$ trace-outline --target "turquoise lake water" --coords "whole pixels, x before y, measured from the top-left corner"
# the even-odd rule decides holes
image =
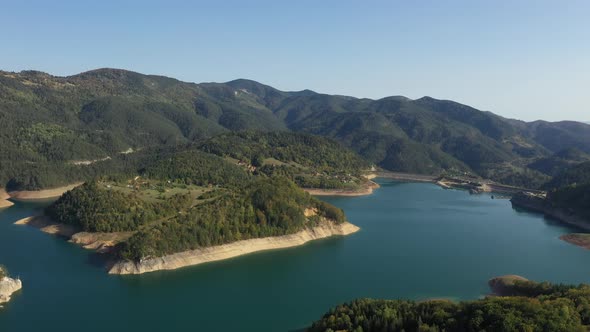
[[[109,276],[95,261],[91,252],[30,227],[13,225],[14,221],[29,215],[42,204],[20,204],[0,211],[0,263],[5,265],[13,276],[21,276],[24,287],[0,313],[0,331],[297,331],[307,326],[334,305],[359,297],[424,299],[429,298],[475,299],[488,293],[487,280],[497,275],[518,274],[530,279],[572,283],[590,282],[590,251],[563,242],[557,237],[572,230],[545,219],[540,215],[514,210],[507,199],[493,199],[488,195],[470,195],[464,191],[444,190],[432,184],[383,182],[372,196],[321,198],[344,209],[350,221],[361,227],[361,231],[350,236],[316,241],[297,248],[257,253],[228,260],[172,271],[158,272],[137,276]]]

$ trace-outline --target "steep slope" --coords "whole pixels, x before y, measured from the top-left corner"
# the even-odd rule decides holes
[[[125,151],[132,151],[154,146],[175,146],[210,137],[231,130],[257,128],[267,130],[284,129],[282,123],[268,110],[256,103],[252,109],[247,108],[248,99],[232,94],[227,102],[219,95],[211,96],[207,93],[208,87],[160,76],[146,75],[118,69],[99,69],[67,77],[56,77],[41,72],[27,71],[18,73],[0,72],[0,125],[3,129],[0,133],[0,183],[2,187],[9,185],[13,189],[32,189],[56,186],[73,179],[84,179],[97,173],[92,168],[102,160],[115,158]],[[225,112],[219,119],[205,113],[199,105],[211,103]],[[77,167],[81,163],[93,167]],[[225,91],[231,87],[221,86]]]
[[[527,170],[523,159],[545,156],[546,152],[544,148],[529,139],[501,118],[488,112],[482,112],[464,105],[449,101],[442,101],[426,97],[415,101],[401,97],[390,97],[374,101],[340,96],[316,95],[310,97],[288,97],[275,113],[284,120],[292,130],[309,132],[334,138],[351,147],[369,160],[387,169],[420,173],[436,173],[444,170],[469,171],[501,181],[529,185],[534,177],[543,176],[532,170]],[[522,179],[515,182],[514,173],[519,173]]]
[[[276,118],[270,109],[264,104],[260,103],[260,97],[242,88],[234,88],[227,84],[210,83],[200,84],[201,90],[207,94],[200,95],[201,98],[196,101],[195,106],[196,112],[201,115],[220,124],[224,127],[231,130],[244,130],[248,129],[265,130],[282,130],[287,129],[282,122]],[[264,96],[267,96],[261,89],[257,92]],[[272,103],[270,96],[267,100]]]

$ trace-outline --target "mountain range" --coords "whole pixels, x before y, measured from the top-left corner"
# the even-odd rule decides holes
[[[119,69],[98,69],[71,76],[59,77],[36,71],[8,72],[0,71],[0,143],[3,147],[0,156],[0,183],[7,184],[14,177],[33,176],[31,169],[44,169],[45,165],[71,164],[75,162],[110,158],[121,153],[154,147],[176,146],[200,141],[227,132],[246,131],[293,131],[328,137],[351,149],[368,161],[387,170],[431,174],[446,172],[467,173],[518,186],[538,187],[563,168],[587,160],[590,152],[590,124],[570,121],[552,122],[542,121],[526,122],[506,118],[452,101],[425,97],[413,100],[399,95],[376,100],[318,93],[310,90],[287,92],[250,80],[240,79],[224,83],[189,83],[162,76],[147,75]]]

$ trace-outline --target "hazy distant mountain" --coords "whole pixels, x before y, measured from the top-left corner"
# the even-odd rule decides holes
[[[296,92],[284,92],[254,81],[241,79],[225,83],[187,83],[170,78],[114,69],[99,69],[67,77],[56,77],[42,72],[26,71],[18,73],[0,72],[0,141],[3,147],[0,157],[0,162],[21,162],[36,165],[105,157],[128,149],[182,144],[199,140],[225,132],[252,129],[265,131],[292,130],[330,137],[353,149],[368,160],[390,170],[424,173],[435,173],[445,170],[467,171],[513,184],[537,185],[544,181],[543,168],[531,168],[526,166],[566,148],[575,148],[590,154],[590,125],[576,122],[525,122],[505,119],[490,112],[484,112],[455,102],[425,97],[415,100],[397,96],[375,100],[322,94],[307,90]],[[0,181],[6,181],[7,174]]]

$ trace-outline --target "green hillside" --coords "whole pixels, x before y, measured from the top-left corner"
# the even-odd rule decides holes
[[[567,169],[576,166],[581,163],[590,161],[590,155],[576,148],[569,148],[557,152],[550,156],[546,157],[540,158],[528,165],[528,167],[550,176],[555,176]]]
[[[537,142],[552,151],[556,152],[567,147],[573,147],[581,150],[587,153],[590,153],[590,146],[588,143],[590,139],[589,125],[585,123],[569,121],[554,122],[554,123],[543,121],[536,121],[531,123],[526,124],[526,131],[529,136]]]
[[[559,188],[548,192],[547,198],[547,202],[551,207],[564,209],[570,213],[578,216],[590,223],[590,182],[580,185],[573,185]]]
[[[126,232],[126,236],[118,237],[118,244],[113,253],[123,259],[134,260],[253,238],[291,234],[308,227],[316,226],[324,217],[336,223],[345,222],[343,211],[329,204],[319,201],[302,190],[292,181],[282,175],[259,173],[253,174],[246,168],[228,159],[198,150],[193,146],[172,150],[159,148],[145,150],[118,160],[123,165],[119,173],[108,172],[66,193],[44,210],[45,214],[58,223],[74,226],[80,231],[109,233]],[[252,136],[260,144],[268,139],[281,141],[280,147],[275,143],[276,150],[291,158],[304,158],[299,156],[307,146],[324,151],[339,151],[359,162],[358,167],[365,164],[352,153],[325,139],[307,135],[288,133],[264,134],[252,132],[240,135],[246,139]],[[331,167],[315,159],[317,163],[333,170],[339,170],[338,163]],[[296,159],[304,164],[310,164],[312,159]],[[224,142],[226,137],[220,137],[215,143]]]
[[[533,187],[545,182],[546,177],[558,173],[564,165],[542,160],[564,149],[575,148],[588,153],[590,148],[590,125],[572,122],[551,123],[538,121],[531,123],[507,119],[454,102],[426,97],[414,100],[403,97],[389,97],[377,100],[320,94],[312,91],[286,92],[252,81],[242,79],[224,83],[188,83],[161,76],[148,75],[117,69],[98,69],[67,77],[58,77],[35,71],[14,73],[0,71],[0,136],[0,183],[19,189],[34,189],[62,184],[69,179],[84,179],[100,171],[75,166],[81,161],[95,161],[108,158],[118,159],[123,152],[160,147],[173,147],[202,141],[220,134],[247,130],[266,131],[292,131],[314,134],[333,139],[356,152],[368,162],[393,171],[436,174],[444,170],[468,172],[502,182]]]
[[[527,209],[531,209],[551,215],[566,222],[570,219],[581,225],[590,223],[590,161],[567,166],[541,187],[547,191],[546,196],[531,195],[527,193],[520,193],[512,197],[513,204]],[[567,157],[568,153],[561,153],[561,157]],[[573,153],[577,156],[577,152]]]
[[[240,189],[229,191],[217,191],[199,198],[200,202],[165,220],[140,229],[127,241],[120,244],[118,254],[121,258],[136,261],[146,257],[154,257],[242,240],[291,234],[306,228],[318,225],[321,217],[326,217],[337,223],[345,222],[345,217],[341,210],[327,203],[321,202],[304,192],[291,182],[283,178],[259,179]],[[318,215],[306,218],[305,209],[317,209]]]
[[[562,170],[557,174],[547,183],[543,186],[547,189],[561,188],[574,185],[581,185],[590,183],[590,161],[580,163]]]
[[[375,100],[318,94],[310,91],[304,93],[282,92],[246,79],[227,83],[237,89],[241,89],[257,96],[257,101],[271,109],[291,130],[307,132],[333,138],[350,147],[368,160],[386,169],[398,171],[435,174],[445,170],[467,171],[502,182],[521,186],[538,187],[552,175],[529,165],[540,159],[550,157],[552,152],[578,146],[580,142],[590,142],[585,133],[590,133],[590,126],[580,123],[575,134],[584,133],[577,142],[566,137],[543,139],[543,130],[567,131],[572,123],[544,123],[543,127],[536,123],[527,123],[507,119],[454,102],[425,97],[414,101],[404,97],[391,97]]]
[[[256,174],[271,176],[276,175],[286,176],[302,187],[331,189],[338,188],[347,188],[354,189],[367,181],[362,176],[362,171],[370,169],[370,164],[356,154],[334,141],[318,136],[300,133],[282,132],[266,132],[248,131],[236,133],[224,134],[211,138],[203,143],[198,147],[203,151],[236,160]]]

